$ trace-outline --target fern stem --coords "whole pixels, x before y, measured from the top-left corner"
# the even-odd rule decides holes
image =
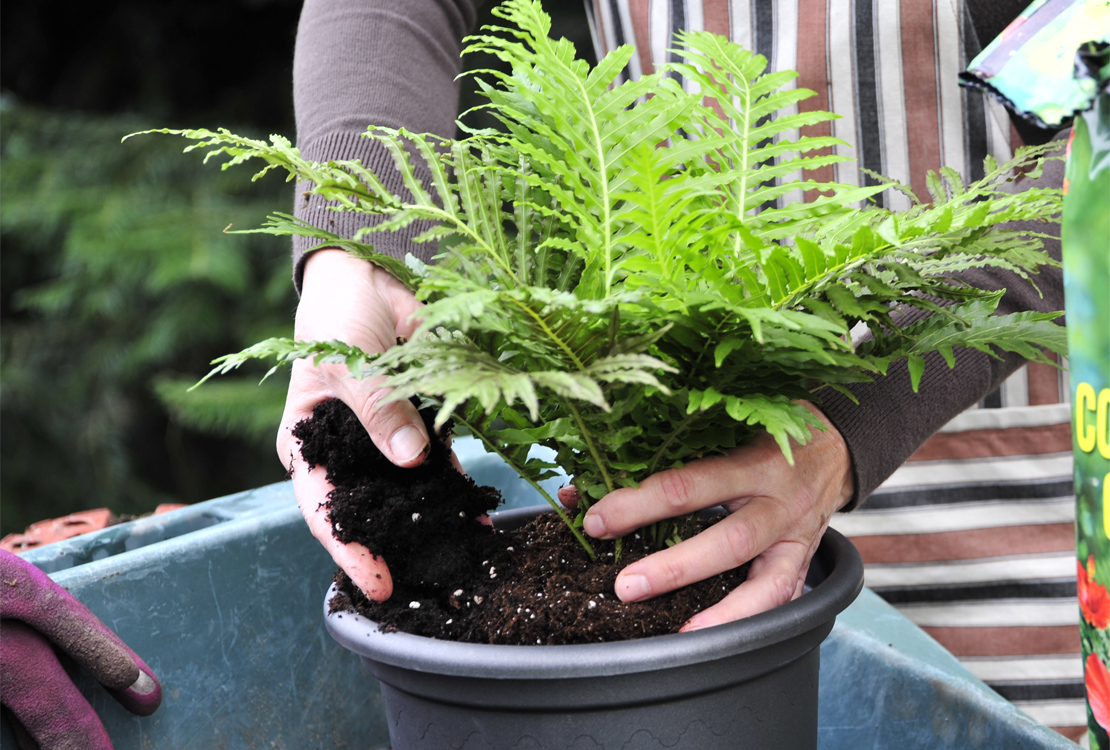
[[[512,264],[496,249],[487,242],[464,222],[457,217],[446,211],[437,207],[422,206],[417,204],[403,204],[401,209],[420,209],[433,216],[437,216],[453,225],[485,250],[489,256],[495,259],[500,267],[509,274],[509,275],[518,286],[522,286],[512,268]]]
[[[383,213],[390,209],[397,210],[401,204],[393,205],[388,204],[380,197],[366,190],[361,190],[339,183],[333,179],[325,182],[317,182],[317,187],[308,192],[318,195],[328,201],[325,193],[336,190],[346,196],[356,197],[376,206],[377,210],[364,209],[368,213]],[[294,172],[299,177],[303,177],[299,172]],[[326,178],[318,177],[315,180],[321,180]],[[310,179],[310,174],[303,176]]]
[[[598,127],[594,110],[579,77],[575,76],[581,94],[590,116],[591,133],[597,154],[599,175],[602,183],[600,194],[603,206],[604,267],[605,271],[604,297],[609,296],[612,280],[612,236],[612,222],[608,178],[603,144]]]
[[[567,406],[580,432],[580,436],[586,444],[602,478],[606,486],[608,492],[614,491],[615,486],[608,472],[600,454],[582,418],[580,413],[570,400],[567,399],[563,401]]]
[[[547,222],[540,235],[533,246],[537,248],[535,260],[535,273],[536,285],[541,286],[548,286],[548,263],[550,252],[549,246],[542,244],[551,237],[554,229],[555,220],[553,214],[547,217]],[[553,198],[549,200],[552,207],[556,204]]]
[[[556,513],[586,551],[591,560],[596,560],[597,556],[595,551],[563,509],[560,503],[552,497],[535,481],[527,475],[523,468],[517,465],[488,438],[483,432],[456,413],[451,417],[463,424],[484,443],[488,450],[499,456],[516,473],[533,487],[552,507]]]
[[[659,462],[667,449],[698,415],[698,411],[688,415],[672,432],[656,452],[649,465],[647,472],[648,476],[654,474]]]
[[[745,76],[733,74],[734,81],[744,89],[745,120],[743,141],[738,149],[741,156],[740,183],[738,187],[738,202],[737,219],[743,224],[746,214],[746,197],[749,172],[748,156],[750,149],[748,138],[752,125],[750,121],[751,101],[750,83]],[[734,233],[734,255],[739,257],[742,243],[742,236],[738,233]]]
[[[574,278],[577,278],[578,266],[584,263],[578,255],[574,254],[566,257],[556,282],[556,287],[558,291],[567,291]]]
[[[574,79],[585,109],[589,116],[589,132],[595,151],[600,182],[598,194],[603,206],[604,269],[605,283],[603,296],[607,297],[611,289],[612,259],[612,222],[609,187],[604,145],[593,104],[583,84],[582,78],[573,71],[556,51],[551,49],[551,40],[544,36],[541,41],[549,48],[545,50],[561,63],[561,67]]]
[[[665,548],[667,538],[669,538],[670,525],[669,521],[658,521],[652,524],[653,542],[655,550],[661,550]]]
[[[516,183],[517,196],[514,207],[517,229],[516,245],[517,265],[526,284],[531,284],[532,280],[530,276],[530,243],[532,232],[532,228],[529,223],[530,215],[525,206],[529,190],[526,177],[518,177]],[[519,168],[523,176],[528,167],[523,155],[520,155]],[[540,280],[539,284],[544,285],[546,280]]]

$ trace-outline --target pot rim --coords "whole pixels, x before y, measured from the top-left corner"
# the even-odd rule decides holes
[[[329,613],[331,598],[337,594],[336,584],[331,584],[324,602],[325,623],[333,639],[366,659],[406,669],[440,674],[507,679],[545,679],[627,674],[654,671],[720,659],[722,655],[754,651],[794,638],[827,624],[852,603],[863,588],[863,564],[858,552],[844,536],[830,527],[825,533],[810,566],[809,581],[822,574],[810,590],[797,599],[763,613],[729,623],[694,631],[625,641],[562,645],[500,645],[463,643],[398,632],[383,633],[374,621],[349,611]],[[525,516],[548,508],[544,506],[506,512],[501,518]]]

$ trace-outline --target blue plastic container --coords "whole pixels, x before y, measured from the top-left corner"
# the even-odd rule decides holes
[[[137,651],[157,673],[166,689],[163,705],[152,717],[136,718],[118,706],[101,687],[85,677],[78,685],[102,718],[118,750],[296,750],[317,749],[386,750],[388,734],[376,682],[355,657],[327,635],[320,607],[335,566],[307,531],[288,483],[281,483],[102,530],[22,554],[74,594]],[[821,648],[819,746],[823,750],[858,750],[862,748],[1075,748],[1073,744],[1024,715],[984,685],[922,631],[867,590],[842,614]],[[463,463],[479,483],[502,485],[512,508],[536,503],[527,485],[514,484],[505,466],[468,440],[455,443]],[[5,726],[0,746],[14,748]]]

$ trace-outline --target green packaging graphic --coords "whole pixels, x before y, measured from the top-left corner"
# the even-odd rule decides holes
[[[1061,127],[1074,118],[1068,149],[1061,230],[1067,327],[1076,500],[1077,586],[1090,748],[1110,750],[1110,480],[1110,91],[1110,0],[1037,0],[974,60],[961,78],[967,85],[988,90],[1026,120],[1041,127]]]
[[[1110,748],[1110,625],[1110,474],[1110,95],[1099,96],[1093,109],[1076,118],[1069,150],[1062,232],[1073,420],[1073,440],[1077,510],[1078,590],[1088,706],[1088,721],[1092,748]]]

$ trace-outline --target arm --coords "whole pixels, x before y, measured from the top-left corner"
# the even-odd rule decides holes
[[[401,188],[399,176],[390,185],[391,158],[361,135],[371,123],[449,136],[454,134],[461,39],[474,24],[479,0],[307,0],[300,20],[294,62],[294,93],[299,149],[313,160],[357,159],[383,176],[388,188]],[[393,590],[387,567],[359,544],[341,545],[334,537],[323,506],[331,487],[320,471],[310,473],[290,432],[320,401],[338,397],[354,410],[379,449],[397,465],[414,466],[424,461],[429,441],[422,421],[408,401],[375,408],[382,394],[373,381],[354,381],[343,366],[312,367],[306,360],[295,363],[277,441],[278,456],[290,470],[295,492],[310,530],[362,590],[373,599],[387,599]],[[419,305],[410,291],[383,270],[334,248],[306,254],[307,242],[294,242],[294,279],[301,297],[296,316],[295,337],[302,340],[341,340],[371,352],[385,350],[399,337],[411,335]],[[297,217],[347,237],[355,234],[364,218],[328,210],[320,199],[303,200],[304,184],[298,184],[295,210]],[[374,236],[377,249],[400,258],[410,251],[426,260],[433,248],[410,242],[422,227],[414,226],[405,231]]]
[[[953,372],[938,354],[928,355],[920,393],[912,393],[905,363],[895,365],[887,377],[851,389],[860,401],[859,407],[840,394],[830,394],[820,406],[844,437],[853,460],[854,495],[846,509],[854,508],[887,478],[936,430],[999,386],[1001,382],[1023,364],[1023,360],[1009,353],[997,360],[975,350],[956,352],[957,367]],[[962,278],[978,288],[1007,289],[998,309],[998,315],[1026,310],[1055,311],[1064,309],[1061,268],[1044,268],[1036,282],[1044,297],[1029,284],[1011,273],[989,269],[974,269],[964,274]],[[968,0],[966,7],[981,47],[999,35],[1026,7],[1026,0]],[[1015,191],[1031,187],[1062,187],[1064,172],[1063,161],[1048,162],[1043,175],[1038,181],[1018,180],[1010,184]],[[1044,143],[1052,137],[1050,132],[1036,129],[1014,114],[1010,117],[1025,143]],[[1017,229],[1045,232],[1059,229],[1030,223],[1012,225]],[[1046,242],[1046,249],[1057,262],[1061,260],[1059,240]],[[1055,138],[1066,137],[1068,130]]]
[[[371,124],[451,137],[455,131],[462,38],[473,29],[481,0],[373,0],[365,3],[348,0],[307,0],[300,20],[294,59],[294,97],[298,146],[304,156],[312,160],[357,159],[383,177],[387,188],[401,189],[400,176],[393,175],[392,160],[384,150],[361,136]],[[306,184],[298,184],[294,209],[297,217],[347,237],[363,226],[366,216],[328,211],[318,197],[306,202],[301,196]],[[420,230],[414,229],[375,237],[377,249],[401,259],[409,251],[427,260],[431,249],[411,244],[411,240]],[[297,288],[301,289],[307,240],[294,239],[294,277]]]

